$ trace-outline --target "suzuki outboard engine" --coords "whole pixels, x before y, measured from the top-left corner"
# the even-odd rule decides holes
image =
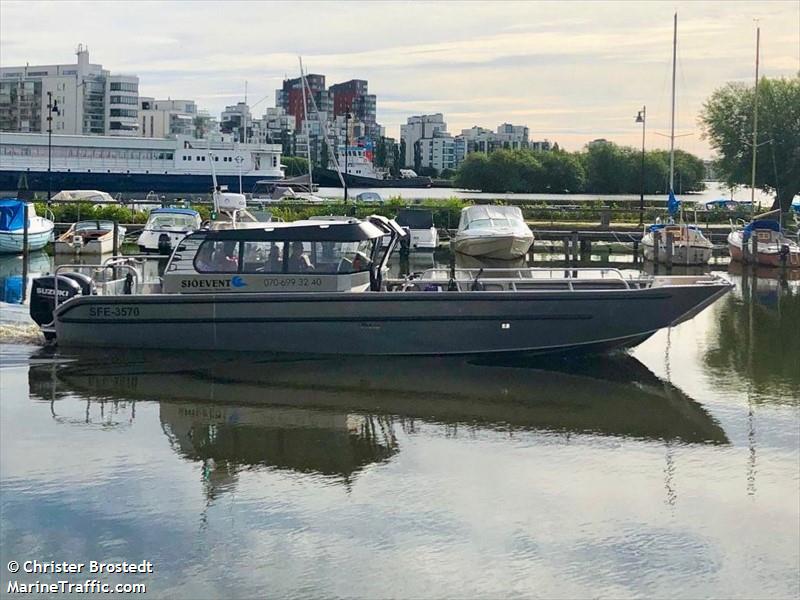
[[[53,323],[53,314],[55,307],[55,299],[57,293],[59,305],[71,298],[80,295],[89,295],[95,293],[95,285],[91,278],[81,273],[70,272],[57,275],[48,275],[36,278],[32,282],[30,305],[30,317],[41,327],[47,327]],[[54,333],[45,331],[46,339],[52,339]]]

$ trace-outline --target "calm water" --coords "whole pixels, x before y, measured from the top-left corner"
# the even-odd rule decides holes
[[[769,271],[746,277],[732,272],[738,288],[688,323],[657,335],[627,355],[577,360],[343,359],[314,360],[147,353],[54,354],[35,346],[2,345],[0,421],[0,583],[5,594],[9,561],[153,561],[153,575],[103,575],[103,582],[146,583],[149,597],[566,597],[789,598],[800,593],[800,282],[782,281]],[[18,581],[84,581],[86,576],[20,575]]]

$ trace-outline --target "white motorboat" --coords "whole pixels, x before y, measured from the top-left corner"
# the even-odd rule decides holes
[[[159,252],[166,253],[171,252],[186,235],[201,228],[201,221],[199,213],[193,209],[179,208],[156,208],[151,211],[144,229],[138,238],[137,243],[141,252]]]
[[[1,199],[0,204],[0,253],[7,254],[15,254],[23,252],[25,221],[24,213],[26,202],[18,199]],[[33,203],[27,203],[28,215],[27,247],[29,251],[41,250],[51,239],[54,226],[54,221],[37,215]]]
[[[76,222],[63,234],[56,239],[54,243],[55,254],[88,254],[97,255],[110,253],[118,251],[122,245],[125,234],[126,228],[110,220],[86,220]],[[114,244],[114,232],[115,226],[117,231],[116,236],[116,248]]]
[[[706,265],[713,255],[713,243],[705,237],[698,226],[681,223],[679,224],[654,224],[647,227],[642,238],[642,248],[645,260],[654,261],[665,264],[669,262],[674,265]],[[671,256],[669,252],[669,235],[672,240]],[[656,254],[656,239],[658,239],[658,251]]]
[[[474,205],[462,209],[458,230],[453,241],[453,247],[456,252],[472,256],[508,260],[525,256],[534,241],[533,234],[525,222],[521,210],[514,206]]]
[[[619,270],[602,268],[471,270],[434,269],[401,279],[387,278],[388,257],[406,232],[393,221],[374,215],[367,220],[311,221],[267,224],[261,228],[203,230],[187,235],[173,251],[160,284],[142,283],[137,274],[137,261],[120,257],[104,265],[83,265],[93,276],[100,270],[119,274],[120,279],[91,279],[66,265],[32,283],[30,313],[46,335],[61,346],[146,348],[312,354],[397,355],[594,352],[637,345],[660,329],[685,321],[732,289],[730,282],[718,275],[625,277]],[[378,243],[385,233],[393,238],[385,250]]]
[[[397,224],[407,229],[409,233],[408,238],[408,246],[410,250],[430,251],[438,248],[439,244],[439,239],[438,232],[434,224],[433,212],[429,210],[417,209],[401,209],[398,213],[396,219]]]
[[[756,219],[742,228],[735,227],[728,236],[728,243],[731,260],[773,267],[781,267],[800,268],[800,245],[785,234],[779,222],[766,219]],[[755,236],[756,244],[756,249],[754,254],[752,247],[753,236]]]

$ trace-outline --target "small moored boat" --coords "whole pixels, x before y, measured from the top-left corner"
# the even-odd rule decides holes
[[[434,221],[433,212],[429,210],[419,209],[401,209],[398,213],[396,219],[397,224],[407,229],[409,233],[408,238],[408,247],[412,250],[429,251],[437,249],[439,245],[438,231],[435,226]]]
[[[644,258],[648,261],[657,261],[664,264],[670,260],[668,249],[668,236],[672,235],[672,246],[671,263],[677,265],[706,265],[713,255],[713,244],[703,234],[698,226],[682,223],[674,224],[654,224],[647,227],[642,238],[642,247]],[[656,258],[656,233],[658,233],[658,255]]]
[[[375,215],[366,220],[350,219],[267,224],[261,228],[203,230],[185,236],[172,253],[160,285],[149,288],[138,282],[135,260],[125,264],[123,256],[103,266],[109,272],[118,272],[123,279],[96,281],[60,266],[53,275],[33,281],[30,312],[47,337],[62,346],[147,348],[313,354],[396,355],[478,354],[576,351],[593,352],[636,345],[660,329],[685,321],[729,291],[732,284],[719,275],[626,277],[614,269],[431,269],[422,274],[394,280],[387,277],[388,258],[405,232],[393,221]],[[392,239],[385,250],[379,242],[388,233]],[[86,265],[93,274],[99,265]]]
[[[728,243],[730,255],[733,260],[768,266],[779,267],[784,266],[794,268],[800,268],[800,246],[786,235],[777,221],[765,219],[757,219],[747,224],[744,228],[734,228],[728,236]],[[756,250],[754,255],[752,248],[752,239],[756,239]]]
[[[138,238],[137,243],[141,252],[168,252],[175,248],[180,240],[188,234],[199,229],[202,225],[199,213],[193,209],[179,208],[156,208],[151,211],[144,229]]]
[[[0,253],[9,254],[23,253],[25,221],[24,213],[26,202],[18,199],[0,199]],[[52,220],[37,215],[33,203],[27,203],[28,211],[28,219],[27,246],[30,251],[40,250],[51,240],[54,224]]]
[[[509,260],[524,256],[530,248],[534,239],[533,234],[525,222],[521,210],[514,206],[474,205],[462,209],[458,230],[453,241],[454,251],[471,256]]]
[[[74,223],[67,231],[55,240],[54,247],[56,254],[105,254],[115,252],[120,249],[126,232],[126,228],[109,220],[86,220]],[[114,246],[114,230],[116,226],[117,231],[116,248]]]

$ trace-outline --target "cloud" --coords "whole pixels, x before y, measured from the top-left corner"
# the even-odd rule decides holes
[[[448,3],[349,2],[345,11],[338,3],[227,2],[223,5],[203,2],[71,3],[4,2],[0,3],[0,65],[70,62],[72,49],[79,41],[89,45],[92,59],[113,71],[138,73],[142,95],[193,98],[212,113],[243,97],[247,79],[250,102],[265,98],[256,111],[270,105],[283,77],[297,75],[299,54],[310,72],[326,74],[329,83],[354,78],[368,79],[371,92],[378,95],[378,117],[394,136],[407,115],[443,111],[452,131],[478,124],[493,128],[502,121],[525,119],[532,131],[570,133],[579,114],[582,129],[592,132],[585,140],[619,131],[614,140],[635,145],[641,133],[630,117],[645,103],[653,123],[667,123],[673,10],[679,11],[679,121],[683,127],[693,126],[704,98],[727,81],[751,78],[754,46],[753,15],[761,16],[763,71],[767,76],[794,75],[798,69],[800,7],[796,2],[572,2]],[[689,150],[707,154],[709,149],[698,139],[681,141]],[[616,114],[618,126],[605,129]]]

